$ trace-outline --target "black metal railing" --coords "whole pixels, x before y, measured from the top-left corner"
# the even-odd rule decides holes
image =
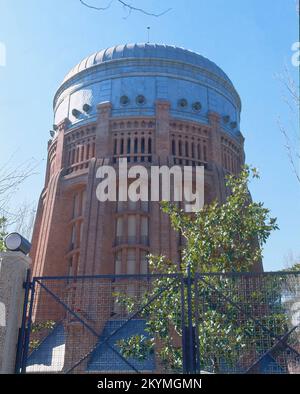
[[[149,373],[166,372],[199,373],[300,373],[300,272],[244,273],[192,273],[189,269],[187,273],[136,275],[113,275],[42,277],[33,278],[26,286],[28,303],[24,307],[23,323],[19,341],[17,372],[69,373],[74,372],[145,372]],[[169,355],[159,362],[162,353]],[[149,343],[155,344],[148,350]]]

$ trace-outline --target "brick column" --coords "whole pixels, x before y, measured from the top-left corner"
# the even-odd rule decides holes
[[[170,154],[170,147],[169,128],[170,114],[169,116],[170,104],[168,101],[162,101],[160,100],[156,102],[156,147],[155,151],[160,164],[168,165],[168,158]]]
[[[222,166],[222,152],[221,147],[220,126],[220,115],[216,113],[212,112],[208,113],[209,123],[211,125],[210,140],[210,144],[209,148],[211,156],[211,161],[218,165]]]
[[[170,222],[168,215],[162,212],[160,204],[154,201],[151,205],[150,234],[151,243],[150,244],[151,253],[156,254],[161,254],[171,258],[171,254],[170,252],[171,248],[170,231],[171,231]],[[170,147],[169,127],[170,119],[170,104],[168,101],[158,100],[156,103],[156,145],[155,149],[156,157],[154,161],[154,165],[169,165]]]
[[[110,119],[112,106],[110,102],[104,102],[97,105],[98,115],[97,125],[96,132],[96,145],[95,152],[96,158],[104,158],[110,155],[109,148],[110,148],[109,127],[109,121]]]
[[[65,151],[64,153],[65,132],[67,129],[69,124],[69,120],[65,118],[58,126],[57,145],[56,149],[55,166],[54,173],[59,172],[65,165]]]

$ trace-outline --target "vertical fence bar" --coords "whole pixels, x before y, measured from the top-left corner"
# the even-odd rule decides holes
[[[195,296],[194,294],[195,300],[195,347],[196,357],[195,355],[196,363],[195,367],[196,369],[196,373],[200,374],[201,372],[201,356],[200,351],[199,330],[199,322],[200,318],[199,313],[199,299],[198,278],[198,274],[196,273],[194,277],[194,288]]]
[[[24,345],[26,330],[26,322],[27,312],[28,302],[30,291],[31,285],[30,278],[31,272],[29,268],[27,271],[26,280],[23,285],[25,290],[22,317],[21,327],[19,331],[19,334],[17,347],[17,351],[15,367],[15,372],[16,374],[20,373],[22,366],[22,361],[24,350]]]
[[[185,279],[181,274],[180,278],[181,282],[181,314],[182,338],[182,351],[183,369],[183,373],[187,373],[187,362],[186,364],[187,359],[188,351],[186,343],[186,335],[185,316],[185,292],[184,294],[185,288]]]
[[[21,372],[22,374],[26,373],[26,368],[28,355],[29,349],[29,344],[31,331],[32,317],[33,308],[35,291],[35,284],[36,282],[34,277],[31,286],[31,291],[30,304],[28,317],[27,326],[25,330],[24,349],[22,357],[22,363]]]
[[[189,369],[188,373],[194,373],[194,351],[195,353],[194,344],[193,319],[192,316],[193,316],[192,307],[192,281],[190,265],[188,265],[187,274],[187,297],[188,319],[188,329],[189,339],[188,341]]]

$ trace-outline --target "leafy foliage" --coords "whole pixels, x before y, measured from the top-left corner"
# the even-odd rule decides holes
[[[45,320],[47,321],[37,322],[33,323],[31,327],[31,338],[29,343],[29,347],[30,351],[32,351],[38,348],[42,341],[54,328],[56,324],[56,322],[52,320]]]
[[[163,256],[149,256],[150,272],[164,275],[155,277],[147,291],[142,295],[129,296],[124,294],[115,294],[117,301],[130,314],[139,309],[141,305],[146,305],[139,315],[146,320],[146,336],[136,336],[117,342],[124,356],[144,359],[155,349],[155,353],[166,371],[182,371],[183,359],[181,345],[182,327],[187,325],[187,286],[181,286],[188,269],[193,277],[198,276],[192,283],[191,290],[193,325],[198,327],[198,344],[201,357],[201,367],[214,372],[222,371],[222,364],[235,368],[238,363],[242,367],[247,364],[243,356],[263,349],[264,344],[259,339],[263,334],[261,327],[257,325],[254,319],[258,318],[268,331],[275,328],[278,335],[283,334],[286,321],[280,306],[280,289],[272,278],[255,286],[245,277],[221,275],[225,272],[243,272],[251,270],[255,264],[259,264],[262,257],[262,247],[273,230],[277,229],[276,219],[270,217],[270,212],[261,203],[252,202],[248,189],[249,178],[258,178],[257,170],[245,167],[239,176],[228,176],[227,185],[230,192],[224,204],[215,201],[192,216],[185,213],[174,205],[163,203],[163,210],[170,215],[171,222],[175,230],[180,231],[186,241],[180,268]],[[206,273],[219,273],[219,275],[201,275]],[[182,300],[186,307],[182,311]],[[183,313],[185,317],[182,322]]]
[[[227,179],[227,188],[231,191],[224,204],[215,201],[195,214],[193,219],[175,206],[163,202],[163,210],[170,215],[171,221],[174,228],[182,233],[187,242],[183,255],[183,261],[185,266],[189,264],[193,272],[210,272],[247,271],[262,260],[262,248],[272,231],[278,228],[275,218],[270,217],[270,211],[260,202],[252,202],[248,189],[249,177],[258,178],[257,170],[245,166],[239,176],[230,175]]]

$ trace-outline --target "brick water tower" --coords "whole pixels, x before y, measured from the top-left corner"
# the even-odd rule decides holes
[[[228,76],[215,64],[197,53],[173,46],[156,44],[127,44],[116,46],[99,51],[84,59],[69,72],[56,92],[53,103],[55,132],[48,144],[48,158],[45,185],[40,197],[33,237],[33,276],[43,276],[147,273],[147,253],[167,255],[175,263],[180,263],[181,237],[171,230],[168,216],[161,212],[159,204],[155,202],[99,202],[96,196],[96,187],[99,182],[96,178],[97,169],[105,163],[116,167],[119,158],[127,158],[128,166],[140,164],[148,168],[152,165],[205,166],[205,202],[216,198],[222,201],[225,197],[224,177],[228,173],[238,173],[244,161],[243,137],[240,131],[240,98]]]

